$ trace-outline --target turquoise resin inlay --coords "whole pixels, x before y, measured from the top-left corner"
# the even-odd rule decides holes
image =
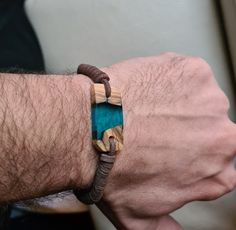
[[[93,139],[97,140],[101,140],[103,136],[103,132],[108,129],[114,127],[118,125],[123,125],[123,118],[122,107],[120,106],[114,105],[107,103],[100,103],[98,104],[93,104],[92,107],[92,118],[91,116],[92,122],[92,133]]]

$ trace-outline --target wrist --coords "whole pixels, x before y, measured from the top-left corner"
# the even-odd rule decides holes
[[[91,101],[90,94],[91,80],[81,75],[79,75],[73,78],[74,84],[78,92],[80,103],[79,109],[80,111],[78,121],[79,130],[78,139],[78,143],[77,148],[73,157],[73,164],[71,170],[71,176],[72,188],[83,188],[87,187],[92,183],[95,173],[97,165],[98,160],[98,156],[92,145],[92,141],[91,118]]]

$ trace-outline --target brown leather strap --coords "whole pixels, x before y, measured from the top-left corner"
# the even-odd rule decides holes
[[[109,138],[110,144],[110,151],[108,155],[104,153],[100,155],[99,163],[96,171],[94,179],[92,184],[89,188],[80,190],[81,189],[76,189],[75,188],[74,193],[77,198],[77,199],[86,204],[93,204],[99,202],[103,195],[103,192],[106,185],[109,174],[114,164],[115,160],[115,143],[114,138]]]
[[[77,198],[77,199],[86,204],[93,204],[99,202],[103,195],[103,192],[110,172],[113,166],[115,161],[115,157],[116,145],[113,137],[109,138],[110,147],[110,151],[106,153],[105,152],[101,153],[98,154],[100,154],[99,161],[94,178],[93,182],[91,186],[85,189],[76,189],[75,188],[74,193]],[[105,88],[106,95],[107,99],[111,94],[111,88],[109,83],[109,79],[108,75],[100,70],[94,66],[89,65],[85,64],[80,64],[76,73],[85,75],[89,77],[96,83],[103,83]]]

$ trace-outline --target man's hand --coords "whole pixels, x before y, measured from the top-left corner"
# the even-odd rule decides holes
[[[124,114],[124,149],[118,155],[116,163],[110,176],[103,200],[98,206],[113,222],[119,229],[140,230],[169,229],[178,229],[181,227],[167,215],[190,201],[199,200],[213,200],[232,190],[236,185],[236,174],[233,164],[233,159],[236,152],[236,125],[229,120],[227,114],[229,103],[223,92],[219,88],[207,63],[199,58],[183,56],[171,53],[167,53],[156,57],[139,58],[126,61],[103,69],[111,78],[111,85],[118,87],[122,90]]]

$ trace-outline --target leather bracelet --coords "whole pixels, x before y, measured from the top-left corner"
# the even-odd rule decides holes
[[[99,155],[99,161],[93,181],[91,185],[84,189],[74,189],[74,193],[78,200],[86,204],[93,204],[99,202],[102,198],[109,174],[114,164],[117,152],[122,150],[123,144],[123,120],[121,96],[119,91],[115,88],[110,86],[109,80],[110,80],[108,75],[94,66],[86,64],[80,64],[77,70],[77,74],[82,74],[89,77],[95,84],[91,86],[92,122],[92,134],[93,139],[92,142]]]

